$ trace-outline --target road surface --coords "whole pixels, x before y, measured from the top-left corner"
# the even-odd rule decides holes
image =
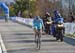
[[[4,20],[0,20],[0,32],[5,46],[7,51],[7,53],[75,53],[75,40],[70,38],[65,37],[64,40],[64,42],[56,41],[55,38],[50,35],[42,35],[42,39],[41,37],[42,42],[40,43],[42,43],[41,46],[41,50],[36,50],[36,48],[35,50],[36,46],[34,42],[35,39],[34,36],[35,38],[34,34],[33,29],[28,27],[29,26],[24,25],[14,22],[10,21],[7,23],[4,22]]]

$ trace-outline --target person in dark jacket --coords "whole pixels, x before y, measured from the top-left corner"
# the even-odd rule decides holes
[[[47,11],[43,19],[45,30],[46,34],[49,34],[50,32],[50,24],[48,24],[46,23],[51,21],[51,19],[50,15]]]

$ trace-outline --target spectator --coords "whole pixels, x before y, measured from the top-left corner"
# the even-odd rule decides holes
[[[70,22],[74,22],[74,16],[72,12],[70,12],[70,17],[69,15],[70,19]]]
[[[30,13],[29,16],[29,18],[32,18],[32,13]]]

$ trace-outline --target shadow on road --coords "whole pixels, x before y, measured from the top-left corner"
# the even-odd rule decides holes
[[[13,42],[20,43],[34,43],[36,41],[34,40],[19,40],[15,41],[9,41],[7,42],[12,42],[15,43]],[[40,41],[43,42],[56,42],[58,41],[54,40],[50,39],[52,40],[46,39]]]
[[[29,33],[25,32],[27,33],[17,33],[13,35],[34,35],[34,33]]]
[[[24,34],[24,30],[23,33],[17,33],[12,35],[34,35],[34,31],[33,33],[31,32],[32,33],[28,32],[30,33],[26,32]],[[42,36],[46,34],[42,33]],[[15,31],[14,30],[14,32],[15,32]]]
[[[75,39],[70,38],[68,37],[64,37],[64,42],[65,42],[71,45],[75,46]],[[43,42],[56,42],[56,40],[43,40]],[[30,34],[31,33],[26,33],[24,34],[15,34],[18,35],[34,35],[32,33]],[[28,25],[27,25],[23,23],[17,22],[19,23],[30,28],[32,28],[32,26]]]
[[[35,38],[33,33],[17,33],[17,34],[13,34],[13,35],[20,36],[20,37],[16,37],[16,38],[19,38],[20,40],[16,40],[16,41],[8,41],[8,42],[16,42],[16,43],[34,43],[35,42]],[[47,38],[46,39],[42,39],[41,42],[57,42],[55,39],[47,39]],[[21,36],[23,36],[22,38]],[[25,37],[24,36],[25,35]],[[26,38],[24,39],[24,38]],[[43,35],[42,36],[43,36]],[[23,38],[23,39],[22,39]]]
[[[75,46],[75,39],[73,39],[69,37],[64,37],[64,42],[65,42],[71,45]],[[31,35],[35,35],[32,33],[18,33],[13,35],[20,35],[18,36],[26,35],[30,36]],[[43,39],[42,42],[58,42],[54,39]],[[35,42],[34,40],[24,40],[22,41],[18,41],[20,42],[24,42],[28,43]],[[35,39],[35,38],[34,37],[34,39]]]
[[[71,45],[75,46],[75,39],[68,37],[64,37],[64,42],[65,42]]]
[[[18,52],[21,53],[19,52],[23,53],[21,52],[26,53],[30,53],[31,51],[31,53],[35,52],[35,53],[40,51],[35,49],[37,48],[26,48],[22,47],[24,48],[20,48],[12,50],[9,50],[6,52],[11,53],[9,52],[15,53],[13,52],[18,53]]]

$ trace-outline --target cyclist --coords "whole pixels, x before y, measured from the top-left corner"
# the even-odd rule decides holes
[[[40,16],[36,16],[33,20],[33,26],[35,34],[38,28],[39,30],[40,28],[40,32],[41,32],[43,25],[43,21]]]
[[[38,37],[40,43],[41,34],[43,25],[43,21],[40,16],[36,16],[33,21],[33,27],[35,34],[35,42],[37,42],[37,40],[36,38]],[[39,35],[37,35],[37,34],[39,30]],[[39,43],[37,43],[37,44],[38,44]],[[38,47],[38,46],[37,45],[37,47]],[[40,48],[39,47],[39,49],[40,49]]]

